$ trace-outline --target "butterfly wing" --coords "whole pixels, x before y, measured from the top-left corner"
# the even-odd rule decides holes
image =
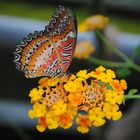
[[[45,30],[39,32],[35,31],[35,33],[31,34],[29,34],[26,38],[25,37],[21,43],[22,44],[17,45],[15,52],[15,57],[14,61],[17,69],[24,72],[26,77],[29,78],[33,78],[41,76],[46,76],[57,77],[63,75],[66,71],[71,63],[74,52],[77,36],[77,27],[76,18],[72,11],[68,8],[61,6],[59,6],[59,7],[55,12],[49,25],[45,27]]]

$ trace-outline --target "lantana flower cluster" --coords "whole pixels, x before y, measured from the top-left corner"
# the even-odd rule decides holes
[[[127,84],[125,80],[117,80],[114,71],[107,69],[101,66],[90,72],[86,70],[81,70],[75,74],[72,74],[68,76],[64,76],[59,78],[47,78],[47,77],[39,79],[39,84],[37,88],[33,88],[30,92],[29,95],[31,99],[31,102],[33,105],[32,109],[29,110],[28,114],[31,119],[38,118],[38,123],[36,127],[38,131],[42,132],[47,129],[55,129],[59,127],[66,129],[70,128],[73,124],[74,120],[76,120],[77,130],[82,133],[87,133],[92,126],[97,127],[101,126],[105,124],[107,119],[116,121],[120,119],[123,113],[119,109],[119,105],[123,103],[124,97],[124,91],[127,87]]]

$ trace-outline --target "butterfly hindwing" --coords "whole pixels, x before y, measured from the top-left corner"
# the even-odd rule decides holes
[[[71,63],[75,47],[77,35],[77,28],[76,21],[75,23],[76,18],[73,14],[69,8],[66,8],[62,6],[60,6],[55,12],[51,21],[49,25],[45,27],[44,31],[36,32],[32,34],[29,34],[26,38],[25,37],[21,43],[22,44],[17,45],[15,52],[15,58],[14,62],[16,63],[17,70],[18,69],[24,72],[26,77],[31,78],[33,78],[41,76],[48,76],[55,77],[63,75],[66,71],[70,64]]]

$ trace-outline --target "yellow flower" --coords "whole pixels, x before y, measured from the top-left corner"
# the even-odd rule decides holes
[[[37,88],[34,88],[30,91],[29,96],[30,98],[31,96],[31,101],[33,102],[38,100],[41,99],[42,96],[44,92],[44,90],[40,88],[37,90]]]
[[[78,114],[78,117],[76,118],[76,122],[79,126],[77,128],[78,131],[82,133],[87,133],[89,130],[89,128],[92,124],[90,120],[89,119],[88,115],[86,115]]]
[[[60,78],[52,78],[54,79],[49,79],[48,82],[48,86],[52,87],[57,85],[58,83],[59,81],[60,83]]]
[[[59,123],[60,127],[64,127],[62,128],[67,129],[71,127],[72,125],[73,120],[71,119],[73,119],[72,115],[68,114],[70,113],[64,112],[66,113],[62,113],[59,118]]]
[[[102,66],[99,66],[99,67],[95,69],[95,71],[90,72],[90,76],[96,78],[100,77],[100,75],[107,69]]]
[[[109,69],[106,70],[103,66],[101,66],[99,67],[90,73],[90,76],[98,79],[101,80],[101,81],[106,83],[109,82],[113,81],[113,78],[117,77],[116,76],[114,72],[115,71],[113,71]]]
[[[68,96],[68,97],[70,104],[74,105],[72,106],[77,106],[81,104],[82,100],[82,94],[80,93],[70,93]]]
[[[99,67],[95,69],[95,71],[98,75],[99,72],[99,74],[105,71],[107,69],[105,67],[101,66],[99,66]]]
[[[73,81],[69,81],[64,85],[64,89],[69,92],[80,92],[84,89],[83,88],[82,82],[76,79]]]
[[[28,112],[28,116],[32,119],[35,118],[39,118],[44,116],[46,112],[46,105],[38,103],[39,102],[37,102],[33,104],[33,110],[29,110]]]
[[[105,75],[102,76],[101,79],[102,82],[111,82],[113,79],[114,78],[116,77],[115,73],[113,73],[115,72],[109,69],[107,69]]]
[[[107,119],[117,120],[121,118],[122,113],[119,109],[119,105],[122,104],[124,97],[124,91],[127,87],[125,80],[120,80],[114,79],[116,76],[113,70],[107,69],[102,66],[95,69],[95,71],[89,72],[86,70],[81,70],[75,74],[69,76],[65,76],[57,78],[42,78],[39,82],[39,88],[35,88],[30,91],[29,95],[31,98],[31,102],[33,105],[33,109],[28,110],[28,115],[31,119],[36,118],[38,119],[38,123],[36,127],[38,131],[42,132],[46,130],[46,128],[51,129],[55,129],[61,127],[67,129],[71,127],[76,116],[76,122],[78,126],[77,130],[82,133],[85,133],[89,131],[89,127],[93,126],[98,127],[104,125]],[[77,115],[78,111],[82,111],[81,110],[85,112],[85,115],[78,114],[78,118]]]
[[[127,88],[127,84],[125,80],[119,80],[121,81],[117,80],[114,80],[110,83],[114,90],[121,91],[128,89]]]
[[[97,127],[104,125],[105,121],[105,119],[103,119],[105,116],[104,112],[100,109],[102,108],[97,107],[95,108],[91,108],[93,109],[89,110],[89,118],[92,122],[93,120],[93,124],[96,128]]]
[[[69,79],[69,81],[71,81],[77,78],[76,77],[74,74],[72,74]]]
[[[38,121],[38,126],[37,124],[36,129],[40,132],[44,132],[46,129],[47,125],[45,121],[45,118],[44,117],[40,117]]]
[[[78,27],[78,31],[81,32],[85,32],[89,31],[88,26],[87,27],[86,23],[83,22],[79,24]]]
[[[44,126],[40,125],[36,125],[36,129],[40,132],[44,132],[46,129]]]
[[[111,77],[111,79],[116,77],[115,73],[113,73],[115,72],[109,69],[106,70],[106,75],[110,77]]]
[[[59,115],[65,112],[67,108],[67,104],[63,102],[65,101],[62,100],[57,101],[55,104],[52,105],[51,110],[52,111],[54,115]]]
[[[79,30],[80,32],[84,32],[89,31],[95,29],[103,29],[106,25],[107,24],[109,19],[107,17],[100,15],[96,15],[89,17],[79,25]]]
[[[34,111],[30,109],[29,111],[28,109],[28,116],[30,119],[34,119]]]
[[[78,108],[74,106],[73,106],[69,103],[67,106],[67,112],[72,115],[73,119],[77,114]]]
[[[77,72],[76,76],[83,79],[84,80],[88,79],[89,77],[88,73],[87,75],[87,70],[79,70],[81,71]]]
[[[53,112],[49,111],[46,113],[46,119],[45,120],[48,128],[51,129],[57,129],[55,128],[59,127],[59,121],[58,123],[59,119],[59,116],[54,115]]]
[[[114,105],[108,103],[105,103],[103,109],[104,112],[107,119],[118,120],[121,118],[122,114],[122,112],[117,110],[119,110],[118,104],[117,106],[116,104]]]
[[[108,22],[108,18],[104,16],[100,15],[95,15],[93,16],[92,16],[86,19],[85,22],[88,26],[89,29],[103,29]]]
[[[94,51],[94,47],[91,42],[92,41],[86,40],[80,42],[76,45],[74,57],[80,59],[85,59],[89,58],[89,57]]]
[[[107,90],[105,94],[105,101],[107,101],[111,104],[117,104],[115,103],[122,104],[123,100],[124,100],[124,96],[123,92],[119,92],[112,90]]]
[[[49,79],[50,78],[44,78],[44,77],[39,80],[39,83],[40,87],[39,85],[40,88],[47,87],[52,87],[56,86],[59,82],[66,82],[67,81],[67,77],[65,76],[61,76],[63,77],[55,78],[57,77],[53,78]]]
[[[78,126],[77,129],[79,132],[84,133],[88,133],[89,132],[89,128],[88,127],[84,127]]]

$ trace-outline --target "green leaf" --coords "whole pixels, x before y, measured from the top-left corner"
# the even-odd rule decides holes
[[[116,72],[119,77],[122,78],[128,77],[131,73],[131,70],[128,68],[120,68],[122,69],[117,69]]]
[[[131,89],[130,91],[129,89],[128,95],[133,95],[139,91],[136,89]]]
[[[107,89],[112,90],[113,89],[111,85],[109,84],[107,84]]]

